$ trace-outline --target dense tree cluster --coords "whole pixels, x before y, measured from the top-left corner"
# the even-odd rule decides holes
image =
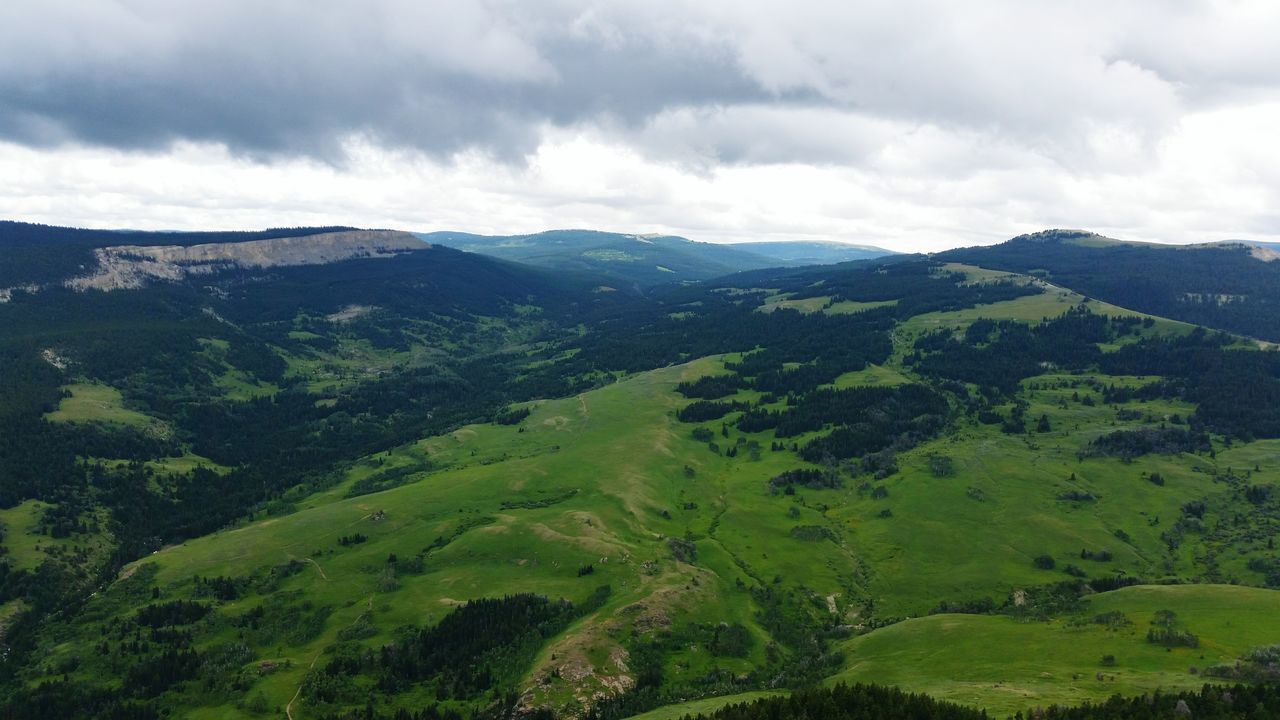
[[[713,713],[690,716],[690,720],[808,720],[820,718],[827,720],[983,720],[988,717],[985,712],[933,699],[924,695],[910,693],[894,688],[863,684],[849,685],[841,684],[831,688],[813,689],[796,692],[786,696],[730,705]]]

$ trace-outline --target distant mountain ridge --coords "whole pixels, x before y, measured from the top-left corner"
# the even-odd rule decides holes
[[[91,273],[97,265],[95,249],[117,246],[181,246],[232,243],[305,236],[357,230],[346,226],[280,228],[257,231],[152,232],[146,231],[89,229],[0,220],[0,288],[8,288],[59,283],[75,276]]]
[[[897,253],[880,247],[832,241],[751,241],[740,243],[733,243],[729,246],[781,261],[782,266],[824,265],[889,256]]]
[[[1016,237],[998,245],[955,249],[933,255],[936,259],[1041,276],[1061,286],[1127,308],[1272,341],[1280,341],[1280,263],[1270,262],[1280,256],[1264,244],[1238,241],[1192,245],[1167,245],[1116,240],[1084,230],[1052,229]]]
[[[191,275],[206,275],[226,270],[324,264],[352,259],[385,258],[431,247],[407,232],[378,230],[355,230],[282,238],[275,238],[195,245],[111,246],[93,250],[99,265],[94,273],[66,280],[63,284],[74,289],[93,289],[106,290],[138,288],[153,280],[178,280]]]
[[[594,272],[617,282],[638,286],[649,286],[673,282],[705,280],[745,270],[843,262],[894,254],[889,250],[831,242],[755,242],[724,244],[700,242],[677,236],[614,233],[588,230],[553,230],[534,234],[494,236],[448,231],[417,233],[424,240],[458,249],[559,270]]]

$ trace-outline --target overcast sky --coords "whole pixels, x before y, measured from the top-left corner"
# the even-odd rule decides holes
[[[1280,240],[1280,7],[1274,0],[938,1],[566,0],[351,0],[6,0],[0,4],[0,205],[6,218],[94,227],[213,229],[322,224],[512,233],[567,227],[680,234],[698,240],[832,239],[917,251],[992,242],[1045,227],[1082,227],[1125,239],[1186,243],[1233,238]]]

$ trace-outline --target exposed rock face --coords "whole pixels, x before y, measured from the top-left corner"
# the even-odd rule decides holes
[[[64,281],[66,286],[78,290],[96,289],[105,291],[141,287],[153,280],[177,281],[193,275],[206,275],[225,270],[323,264],[358,258],[383,258],[431,247],[410,233],[397,231],[363,230],[319,234],[308,236],[186,246],[112,246],[95,250],[98,266],[93,274]]]

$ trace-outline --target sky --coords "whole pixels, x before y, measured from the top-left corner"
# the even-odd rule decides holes
[[[1280,241],[1280,5],[1272,0],[971,0],[782,0],[613,0],[435,0],[6,0],[0,4],[0,205],[3,218],[74,226],[152,229],[242,229],[302,225],[343,225],[508,234],[563,228],[669,233],[712,242],[806,239],[838,240],[913,252],[999,242],[1017,234],[1053,227],[1084,228],[1122,239],[1182,243],[1237,239]]]

